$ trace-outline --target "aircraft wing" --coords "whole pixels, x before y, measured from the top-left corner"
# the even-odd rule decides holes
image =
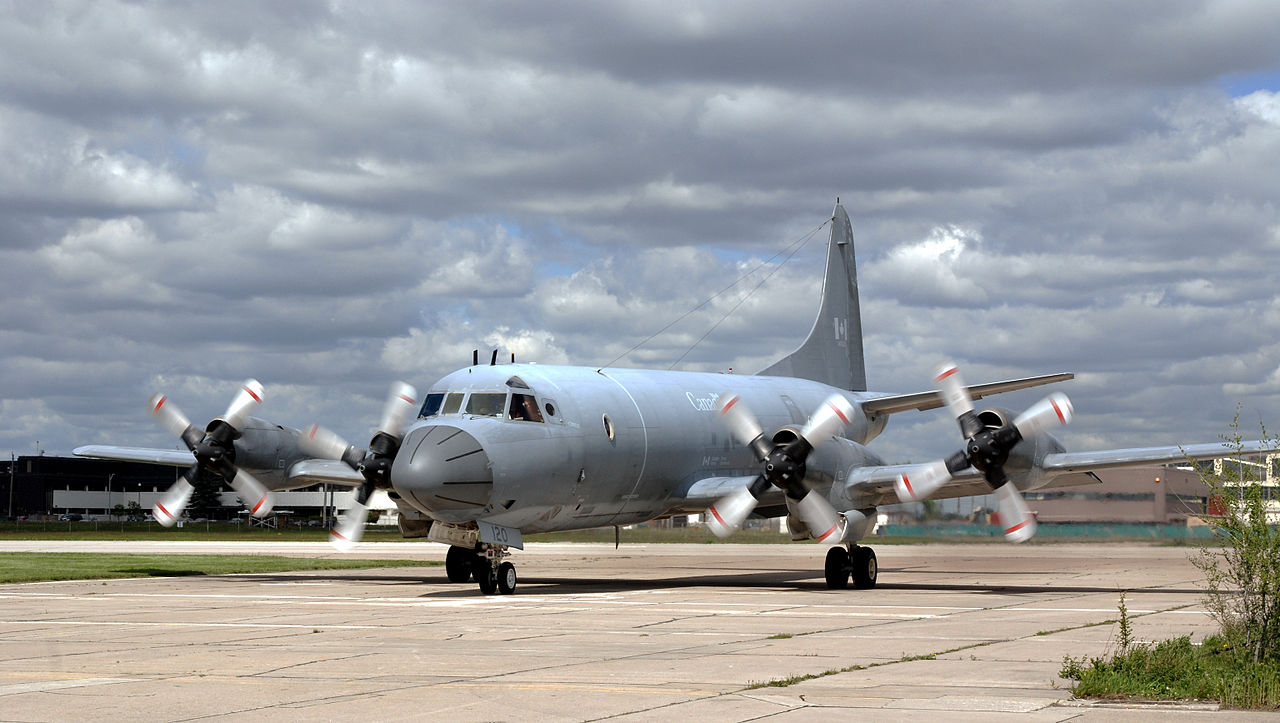
[[[684,499],[689,505],[703,509],[736,489],[750,485],[758,475],[736,477],[710,477],[695,482],[683,495]]]
[[[879,397],[862,402],[862,406],[866,414],[891,414],[910,410],[921,411],[942,407],[944,403],[941,392],[934,391]],[[975,400],[996,394],[1029,388],[1074,379],[1074,373],[1058,373],[975,385],[966,387],[971,398]]]
[[[1239,454],[1256,454],[1276,450],[1276,444],[1257,441],[1248,441],[1238,444],[1212,443],[1181,446],[1119,449],[1079,452],[1062,452],[1046,454],[1037,466],[1042,482],[1033,488],[1042,490],[1102,483],[1094,471],[1154,464],[1164,464],[1229,457]],[[844,496],[854,502],[854,507],[886,505],[900,502],[893,487],[898,475],[919,470],[916,464],[857,467],[840,484],[844,486]],[[968,468],[955,475],[928,498],[945,499],[989,494],[992,490],[976,470]]]
[[[284,487],[294,489],[322,483],[355,487],[361,486],[365,480],[362,475],[341,461],[316,459],[308,459],[297,462],[289,468]]]
[[[1216,443],[1176,446],[1107,450],[1088,452],[1062,452],[1045,455],[1042,466],[1047,474],[1054,476],[1073,473],[1150,464],[1172,463],[1220,458],[1242,454],[1256,454],[1275,450],[1275,445],[1257,441],[1250,441],[1238,444]]]
[[[673,504],[669,514],[700,514],[717,501],[738,489],[748,487],[759,475],[737,477],[711,477],[700,480],[691,485],[682,496],[673,496]],[[755,514],[765,517],[771,517],[788,514],[782,491],[773,487],[761,497],[755,509]]]
[[[77,456],[113,460],[139,462],[151,464],[181,467],[191,467],[195,462],[192,452],[184,450],[170,450],[146,448],[125,447],[109,445],[89,445],[79,447],[73,450],[73,454]]]
[[[354,487],[360,486],[365,480],[360,474],[342,462],[318,459],[306,459],[295,463],[289,469],[283,485],[276,483],[269,485],[274,489],[295,489],[321,483]],[[89,445],[76,448],[73,452],[77,456],[189,468],[195,462],[190,451],[127,447],[107,445]]]

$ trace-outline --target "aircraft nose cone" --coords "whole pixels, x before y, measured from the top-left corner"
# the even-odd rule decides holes
[[[413,429],[406,436],[392,468],[392,484],[397,493],[429,511],[470,510],[482,508],[489,504],[493,481],[489,458],[476,438],[459,428],[446,425],[434,425]]]

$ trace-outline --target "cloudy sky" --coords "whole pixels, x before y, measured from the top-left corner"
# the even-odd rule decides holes
[[[891,392],[928,389],[934,364],[954,357],[971,383],[1067,370],[1078,419],[1063,440],[1079,449],[1216,440],[1240,405],[1247,432],[1261,419],[1280,429],[1280,5],[1272,2],[1058,3],[591,3],[4,3],[0,27],[0,451],[65,453],[83,443],[175,446],[145,415],[146,397],[163,389],[197,420],[219,414],[242,378],[257,377],[268,387],[263,416],[297,427],[315,421],[364,439],[393,379],[425,387],[484,348],[543,363],[606,364],[762,262],[774,261],[616,364],[694,370],[756,370],[795,347],[816,312],[825,228],[779,269],[776,256],[822,224],[839,195],[855,226],[870,386]],[[891,458],[919,460],[951,451],[959,436],[942,411],[899,416],[876,445]],[[1007,394],[1001,402],[1021,408],[1045,392]],[[741,303],[699,346],[689,347]]]

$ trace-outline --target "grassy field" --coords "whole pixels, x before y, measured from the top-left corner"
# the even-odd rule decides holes
[[[277,530],[235,525],[223,522],[191,523],[181,528],[164,528],[155,523],[71,522],[25,522],[21,523],[0,523],[0,540],[79,540],[88,541],[135,540],[327,542],[328,530],[317,527],[290,527]],[[707,528],[696,526],[681,528],[642,527],[620,530],[621,544],[685,543],[714,544],[812,544],[812,541],[793,542],[787,534],[761,530],[742,530],[727,539],[716,538]],[[951,544],[1006,544],[1000,537],[937,537],[895,535],[871,538],[864,542],[874,545],[913,544],[940,542]],[[613,527],[577,531],[532,534],[524,536],[528,542],[582,542],[611,543],[616,540]],[[397,527],[369,526],[362,539],[368,542],[385,542],[404,541]],[[1061,542],[1065,540],[1056,538],[1045,542]]]
[[[58,580],[266,573],[293,571],[443,565],[443,563],[413,560],[323,559],[249,555],[154,555],[87,553],[0,553],[0,584]]]

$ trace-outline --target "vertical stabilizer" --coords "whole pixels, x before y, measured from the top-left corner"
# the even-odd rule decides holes
[[[833,215],[821,306],[817,319],[805,342],[793,353],[761,371],[759,375],[792,377],[817,381],[846,390],[866,391],[866,384],[853,237],[850,220],[842,205],[837,201]]]

